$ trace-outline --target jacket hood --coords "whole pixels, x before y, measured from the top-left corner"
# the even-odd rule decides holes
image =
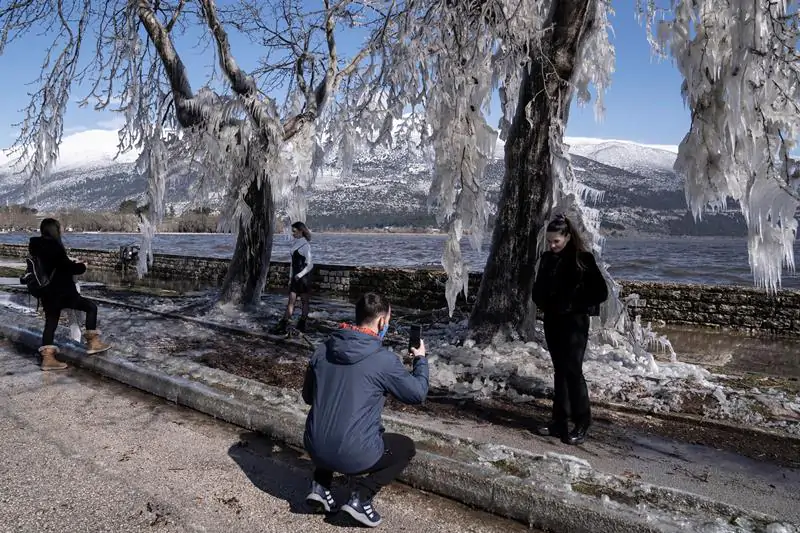
[[[49,237],[37,236],[30,238],[29,245],[29,252],[34,255],[39,255],[46,250],[50,250],[62,246],[59,242]]]
[[[327,359],[331,362],[337,364],[355,364],[378,352],[382,349],[382,342],[378,337],[353,329],[343,328],[332,333],[326,342],[327,350]]]

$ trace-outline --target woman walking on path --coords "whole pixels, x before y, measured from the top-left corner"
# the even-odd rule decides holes
[[[293,240],[290,253],[290,270],[289,297],[285,314],[275,327],[272,333],[283,334],[287,332],[289,323],[292,319],[296,302],[299,296],[302,302],[301,316],[298,321],[296,329],[301,332],[305,331],[309,310],[311,287],[311,278],[310,274],[313,268],[310,243],[311,234],[304,222],[295,222],[291,228]]]
[[[96,304],[80,295],[72,276],[83,274],[86,270],[86,264],[70,260],[61,239],[61,225],[56,219],[46,218],[40,224],[40,236],[31,238],[29,244],[29,255],[38,259],[45,273],[49,275],[51,280],[42,293],[41,301],[45,314],[45,323],[42,339],[42,344],[39,350],[42,357],[41,370],[55,370],[67,368],[66,364],[58,361],[55,357],[59,350],[54,344],[55,333],[63,308],[86,312],[86,329],[84,333],[87,354],[95,354],[108,350],[110,345],[102,342],[97,327],[97,308]]]
[[[580,444],[584,442],[591,422],[590,404],[582,367],[588,339],[590,315],[599,315],[599,305],[608,298],[607,286],[593,255],[572,222],[565,215],[558,215],[546,227],[547,250],[541,256],[533,291],[533,301],[544,314],[543,320],[546,344],[551,356],[554,369],[554,395],[552,421],[537,430],[540,435],[558,437],[566,444]],[[568,423],[571,418],[575,428],[570,432]]]

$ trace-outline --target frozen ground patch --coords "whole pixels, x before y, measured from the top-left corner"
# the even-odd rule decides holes
[[[800,395],[773,387],[742,387],[723,374],[716,374],[698,365],[677,361],[668,346],[636,324],[637,345],[612,332],[594,333],[590,339],[584,369],[591,396],[597,400],[634,406],[656,412],[688,413],[745,425],[778,430],[800,436]],[[553,369],[549,354],[543,344],[535,342],[513,342],[479,347],[468,341],[460,345],[466,329],[466,320],[458,322],[434,322],[425,327],[425,335],[431,369],[431,385],[461,398],[505,397],[515,401],[527,401],[532,396],[552,395]],[[256,312],[244,312],[227,308],[213,308],[204,315],[204,319],[247,329],[259,329],[282,314],[285,298],[269,294]],[[326,330],[352,318],[353,306],[346,302],[318,301],[312,308],[311,318],[325,328],[309,335],[313,342],[323,341]],[[386,341],[397,350],[403,350],[405,339],[404,323],[414,318],[407,316],[396,321],[396,331],[390,333]],[[642,349],[642,344],[666,349],[665,361],[657,360],[652,353]]]
[[[591,396],[594,400],[628,405],[656,412],[688,413],[744,425],[777,430],[800,436],[800,394],[772,386],[748,385],[722,374],[715,374],[700,366],[675,360],[659,361],[651,353],[634,346],[620,336],[594,334],[589,344],[584,369]],[[521,402],[552,394],[553,369],[547,349],[537,342],[514,342],[478,347],[468,341],[461,345],[467,322],[428,322],[424,332],[431,368],[431,385],[455,397],[465,398],[502,397]],[[284,295],[266,294],[260,307],[251,312],[215,306],[209,294],[199,294],[188,297],[166,298],[138,294],[125,297],[126,301],[148,309],[201,318],[210,322],[261,333],[282,315],[286,301]],[[169,331],[158,332],[158,322],[130,320],[136,314],[106,305],[101,310],[101,321],[114,320],[114,341],[137,345],[145,338],[171,335]],[[312,343],[321,342],[337,323],[352,320],[353,306],[345,301],[314,300],[311,314],[313,329],[307,336]],[[387,343],[398,352],[403,351],[407,339],[404,327],[414,317],[398,310],[395,330],[387,336]],[[220,334],[186,323],[194,339],[192,350],[203,354],[203,340]],[[6,307],[20,313],[30,313],[21,300],[12,298]]]
[[[741,389],[731,385],[735,381],[697,365],[672,360],[667,362],[659,361],[651,354],[620,338],[613,344],[603,341],[608,336],[595,333],[590,340],[584,365],[584,373],[593,399],[626,404],[656,412],[688,413],[753,426],[776,429],[800,436],[800,396],[773,387]],[[521,402],[528,396],[552,395],[553,369],[549,354],[542,344],[535,342],[512,342],[479,347],[468,341],[459,347],[447,339],[457,338],[465,323],[444,325],[428,343],[432,385],[450,390],[454,395],[465,397],[486,397],[500,394]]]

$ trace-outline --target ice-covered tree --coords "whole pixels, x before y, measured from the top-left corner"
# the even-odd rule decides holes
[[[800,172],[797,161],[790,157],[800,136],[800,52],[798,48],[800,21],[798,2],[790,0],[711,0],[671,1],[666,7],[640,0],[639,7],[645,21],[650,40],[657,52],[673,58],[684,79],[682,92],[692,118],[690,129],[680,145],[675,169],[686,178],[687,203],[696,218],[701,218],[704,209],[722,209],[729,198],[738,201],[748,226],[749,260],[756,284],[773,291],[780,286],[783,265],[794,269],[793,247],[797,230],[796,214],[800,199]]]
[[[221,301],[247,305],[258,301],[265,283],[270,261],[276,206],[285,203],[288,212],[296,217],[305,216],[304,195],[321,161],[321,140],[316,128],[335,118],[337,112],[325,110],[343,80],[350,79],[373,46],[370,41],[346,58],[337,49],[337,32],[349,26],[378,39],[384,13],[364,3],[346,0],[310,2],[291,0],[225,2],[219,9],[214,0],[111,0],[103,3],[86,0],[37,0],[6,3],[0,8],[0,52],[20,38],[42,32],[52,38],[15,144],[20,170],[29,176],[32,189],[49,174],[58,157],[67,104],[77,91],[82,104],[123,114],[126,122],[120,131],[119,151],[138,150],[137,171],[147,177],[146,212],[142,229],[144,240],[140,269],[145,271],[152,256],[150,245],[156,226],[164,216],[164,191],[171,175],[192,176],[197,192],[224,194],[224,220],[238,234],[236,248],[222,288]],[[216,56],[219,72],[189,72],[179,53],[179,44],[187,45],[198,39]],[[248,74],[237,64],[229,37],[231,29],[249,38],[263,53],[259,68]],[[204,86],[195,92],[189,78],[204,80]],[[287,95],[282,107],[270,95]]]
[[[432,153],[431,206],[449,233],[442,262],[448,275],[446,292],[451,311],[460,292],[467,292],[467,276],[462,261],[459,240],[467,230],[473,246],[480,246],[488,219],[483,183],[486,167],[493,155],[498,132],[486,122],[493,96],[498,95],[503,110],[499,133],[505,141],[505,175],[489,257],[469,323],[474,337],[488,340],[501,330],[512,336],[532,337],[534,320],[531,296],[541,230],[553,207],[571,211],[596,236],[598,214],[582,204],[596,192],[577,184],[562,140],[573,95],[589,102],[589,85],[593,82],[598,91],[597,110],[602,112],[602,95],[614,66],[614,52],[608,40],[607,0],[556,0],[537,2],[518,0],[406,0],[391,28],[392,34],[382,52],[380,84],[373,84],[373,102],[383,103],[393,119],[376,127],[375,142],[392,142],[387,132],[416,130],[421,145]],[[392,127],[392,120],[400,120],[404,128]]]
[[[15,37],[47,24],[59,34],[22,127],[19,147],[34,178],[47,173],[57,153],[65,104],[75,79],[96,81],[90,97],[100,107],[108,107],[113,96],[120,99],[128,122],[121,135],[121,148],[142,147],[141,169],[150,175],[151,223],[161,216],[167,153],[175,153],[201,171],[203,187],[228,193],[228,216],[241,231],[224,292],[230,300],[247,301],[260,290],[268,263],[275,198],[294,197],[295,213],[303,211],[302,195],[328,150],[335,149],[345,173],[359,144],[391,146],[403,138],[431,155],[433,178],[429,202],[449,235],[442,261],[448,274],[447,297],[452,311],[458,293],[468,291],[459,242],[466,231],[475,246],[480,245],[488,216],[482,182],[498,136],[486,119],[493,97],[498,96],[503,110],[499,134],[505,141],[505,175],[489,257],[469,324],[476,339],[490,339],[498,332],[530,339],[533,331],[532,284],[544,224],[554,209],[571,212],[600,245],[597,211],[584,205],[599,195],[576,181],[563,139],[573,98],[588,103],[592,84],[598,113],[614,67],[614,50],[609,41],[609,0],[386,0],[324,2],[316,12],[298,1],[228,4],[219,14],[212,0],[158,2],[117,0],[97,9],[90,2],[43,0],[13,4],[0,10],[0,50]],[[658,7],[653,3],[639,6],[649,29],[659,22],[657,50],[673,55],[686,80],[683,90],[693,118],[691,131],[681,145],[676,169],[687,177],[687,200],[696,216],[732,197],[741,202],[750,232],[750,259],[756,281],[772,289],[778,285],[783,261],[793,266],[797,169],[788,156],[797,137],[797,11],[795,2],[696,0]],[[216,49],[228,88],[193,92],[172,38],[199,20]],[[234,62],[225,27],[245,33],[266,50],[259,78],[245,74]],[[341,65],[336,51],[336,21],[369,37],[365,48]],[[87,68],[79,67],[78,54],[87,36],[97,34],[96,57]],[[284,86],[288,97],[282,110],[259,91],[258,79],[265,91]],[[621,317],[616,297],[603,309],[606,321]]]
[[[385,48],[380,99],[395,117],[418,125],[422,143],[433,152],[432,205],[450,233],[442,261],[448,274],[447,297],[452,311],[458,292],[468,290],[458,241],[466,227],[477,246],[487,219],[482,187],[486,164],[494,144],[494,132],[485,121],[492,94],[498,94],[503,110],[499,131],[505,142],[505,172],[490,253],[469,322],[473,337],[487,341],[500,332],[505,337],[532,338],[535,311],[530,298],[543,227],[554,210],[570,212],[592,236],[598,252],[602,243],[598,233],[599,213],[585,204],[600,194],[577,183],[563,138],[573,97],[588,103],[592,84],[596,91],[596,112],[603,113],[602,97],[614,69],[614,50],[609,40],[611,10],[608,0],[546,0],[538,3],[518,0],[406,0],[390,46]],[[798,20],[796,3],[779,1],[691,0],[658,7],[654,2],[638,5],[649,30],[659,21],[658,37],[650,37],[659,52],[672,55],[685,78],[683,92],[692,114],[692,128],[680,147],[675,169],[686,178],[687,203],[697,218],[705,209],[721,207],[728,196],[740,202],[749,228],[749,254],[755,281],[773,290],[779,285],[782,264],[793,267],[792,246],[796,232],[798,166],[788,157],[798,136]],[[624,311],[616,296],[603,308],[604,323],[618,325]],[[392,130],[384,124],[378,131]]]

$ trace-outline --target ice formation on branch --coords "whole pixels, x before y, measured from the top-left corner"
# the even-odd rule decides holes
[[[312,187],[317,174],[322,166],[322,162],[315,158],[316,152],[320,149],[314,124],[309,124],[299,132],[291,139],[286,142],[280,154],[279,167],[277,171],[283,178],[280,183],[281,189],[274,192],[275,197],[282,202],[287,215],[291,222],[305,221],[307,212],[307,201],[306,194]]]
[[[120,132],[119,152],[139,152],[136,169],[149,183],[141,216],[143,243],[139,271],[143,275],[152,259],[150,242],[164,214],[164,194],[169,181],[177,176],[191,179],[196,197],[202,202],[211,194],[224,197],[222,224],[235,232],[247,226],[253,238],[272,228],[270,221],[254,221],[250,202],[264,203],[253,189],[272,194],[258,216],[272,217],[275,205],[284,206],[294,219],[305,218],[305,195],[324,159],[316,124],[343,81],[358,78],[360,65],[380,38],[390,12],[382,13],[378,3],[322,0],[314,6],[300,0],[244,1],[217,6],[214,0],[163,2],[116,0],[98,4],[81,0],[41,0],[0,8],[0,50],[20,36],[46,28],[55,29],[53,43],[43,64],[39,90],[31,99],[17,144],[17,155],[33,186],[50,171],[57,158],[63,130],[63,117],[73,85],[89,85],[88,94],[80,103],[124,114],[126,122]],[[204,26],[202,37],[215,51],[222,76],[206,72],[206,86],[195,93],[176,46],[193,23]],[[233,28],[265,49],[261,64],[253,73],[244,72],[236,63],[226,28]],[[349,59],[339,55],[336,44],[338,26],[359,27],[373,37]],[[281,115],[267,93],[283,87],[289,97]],[[90,47],[90,59],[82,63],[80,53]],[[327,115],[329,121],[338,120],[336,113]]]
[[[460,245],[464,227],[469,230],[470,244],[476,249],[480,250],[488,217],[483,182],[486,167],[493,156],[497,134],[486,122],[483,111],[488,105],[491,92],[491,42],[476,40],[474,48],[465,43],[458,54],[444,54],[438,59],[439,77],[436,81],[436,89],[429,91],[425,109],[428,123],[432,125],[430,139],[433,149],[432,181],[429,196],[429,206],[435,210],[437,222],[447,227],[448,233],[442,263],[448,275],[446,286],[446,297],[451,315],[459,292],[467,293],[468,274],[465,270]],[[458,25],[453,19],[453,32],[456,42],[463,42],[469,35],[458,35]]]
[[[127,121],[120,131],[120,151],[138,150],[137,171],[147,178],[148,187],[145,196],[146,211],[141,214],[142,252],[139,257],[138,271],[142,276],[152,263],[152,239],[164,215],[164,197],[168,179],[182,175],[191,175],[194,179],[193,186],[201,198],[211,191],[224,191],[223,223],[235,233],[241,226],[249,223],[251,212],[245,198],[251,183],[256,182],[260,188],[282,177],[273,171],[283,133],[279,119],[270,100],[260,100],[252,88],[252,79],[241,73],[226,48],[227,37],[223,34],[217,36],[221,56],[234,90],[232,95],[219,94],[208,87],[192,94],[186,74],[170,42],[160,33],[165,29],[151,18],[151,12],[139,5],[126,10],[127,44],[120,55],[132,67],[126,70],[126,88],[120,98]],[[138,27],[143,20],[150,38],[160,39],[159,59],[147,61],[145,37],[139,34]],[[165,75],[171,81],[172,89],[169,93],[160,87],[159,78]],[[216,14],[209,8],[206,16],[213,28]]]
[[[41,180],[49,174],[58,158],[60,144],[64,128],[64,117],[73,85],[81,82],[86,73],[79,68],[79,60],[82,42],[90,21],[88,5],[80,6],[65,5],[61,2],[50,1],[36,3],[30,2],[17,7],[12,5],[0,7],[0,56],[8,44],[23,36],[47,20],[49,33],[54,36],[53,42],[41,64],[42,74],[39,79],[40,84],[32,94],[21,122],[13,126],[20,128],[18,139],[11,152],[19,171],[27,176],[26,184],[29,197],[37,194]]]
[[[694,216],[699,219],[705,209],[724,209],[729,197],[738,202],[747,224],[749,261],[756,284],[774,292],[781,285],[782,266],[794,269],[793,245],[797,231],[796,213],[800,203],[799,178],[796,162],[790,156],[800,135],[800,56],[798,52],[798,2],[782,0],[711,0],[671,1],[669,10],[657,9],[655,2],[640,2],[639,7],[646,23],[649,38],[656,51],[663,55],[672,55],[684,79],[682,93],[693,117],[690,130],[681,143],[675,170],[685,177],[687,202]]]
[[[518,103],[521,69],[531,67],[530,55],[540,49],[556,0],[541,2],[502,0],[454,2],[450,0],[408,1],[399,6],[400,14],[390,27],[391,45],[380,48],[381,68],[375,71],[381,87],[364,97],[372,103],[371,111],[382,104],[386,114],[371,113],[374,142],[392,144],[399,135],[398,121],[414,130],[421,146],[430,150],[432,179],[428,203],[436,214],[437,222],[447,228],[448,236],[442,260],[447,276],[446,296],[451,315],[459,292],[466,294],[468,276],[463,264],[459,241],[466,232],[474,249],[481,247],[488,218],[484,184],[486,166],[493,159],[497,135],[505,140]],[[609,84],[614,61],[614,51],[608,40],[608,2],[602,0],[592,3],[596,10],[596,22],[585,35],[573,80],[567,80],[582,102],[590,100],[589,85],[596,87],[598,113],[602,113],[602,94]],[[562,139],[565,123],[559,122],[550,137],[556,192],[554,196],[559,207],[568,204],[595,234],[599,222],[597,212],[584,206],[583,200],[596,200],[600,194],[576,183]],[[486,122],[493,94],[498,94],[503,109],[498,132]]]
[[[466,295],[468,275],[464,267],[460,246],[461,237],[467,232],[472,246],[477,249],[481,247],[488,218],[483,180],[486,167],[493,157],[497,133],[486,121],[493,92],[505,83],[513,83],[525,49],[542,27],[544,3],[509,0],[493,0],[488,2],[416,1],[408,0],[398,7],[399,14],[389,29],[391,44],[380,49],[381,67],[375,71],[376,78],[382,81],[381,89],[366,93],[361,97],[370,113],[361,116],[372,121],[370,142],[392,145],[401,136],[419,139],[419,147],[431,154],[432,181],[429,196],[429,207],[434,211],[438,223],[446,227],[448,234],[442,261],[448,276],[446,294],[451,314],[460,291]]]

